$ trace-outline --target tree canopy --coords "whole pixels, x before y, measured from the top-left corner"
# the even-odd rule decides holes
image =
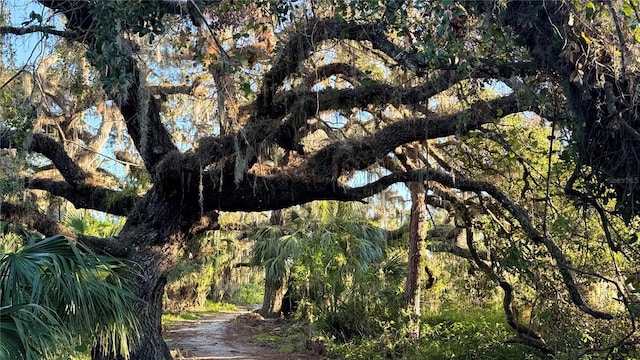
[[[197,234],[217,227],[218,211],[257,211],[279,209],[316,200],[363,201],[396,183],[424,183],[426,204],[449,215],[446,223],[456,231],[432,235],[442,241],[435,247],[463,255],[504,291],[504,311],[519,341],[552,354],[541,334],[519,321],[512,309],[514,272],[537,289],[564,287],[563,296],[589,317],[604,320],[623,317],[634,333],[638,299],[625,286],[638,272],[637,214],[640,201],[638,139],[640,8],[635,0],[577,3],[569,1],[364,1],[90,0],[33,0],[23,15],[17,1],[4,0],[0,20],[3,48],[0,72],[0,147],[2,151],[2,219],[25,223],[46,235],[63,234],[76,237],[98,252],[124,258],[140,266],[135,275],[142,340],[132,359],[169,358],[159,332],[161,301],[167,271],[175,265],[178,250]],[[74,234],[54,211],[61,198],[79,207],[127,218],[119,236],[101,237]],[[585,296],[585,286],[600,280],[618,292],[621,308],[601,308]],[[43,46],[36,56],[23,46],[37,41]],[[95,352],[94,358],[118,358],[115,354]],[[453,232],[461,244],[444,241]],[[590,256],[576,256],[584,249]]]

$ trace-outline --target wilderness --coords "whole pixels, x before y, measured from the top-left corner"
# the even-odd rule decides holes
[[[172,359],[163,331],[163,313],[193,311],[211,300],[260,305],[262,317],[280,317],[318,357],[342,359],[640,359],[640,159],[640,6],[637,0],[586,1],[550,0],[425,1],[265,0],[0,0],[0,301],[0,359]]]

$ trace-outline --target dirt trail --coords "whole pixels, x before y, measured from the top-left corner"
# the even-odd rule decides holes
[[[196,321],[190,321],[180,322],[173,325],[166,331],[165,337],[170,348],[176,359],[196,359],[203,360],[226,359],[235,359],[258,360],[257,354],[259,353],[260,349],[249,347],[242,343],[227,338],[226,330],[229,322],[240,315],[248,313],[247,311],[224,311],[208,316]]]
[[[256,325],[240,324],[238,322],[248,318],[249,311],[227,311],[204,317],[196,321],[186,321],[177,323],[169,327],[165,332],[164,337],[170,348],[175,359],[194,360],[229,360],[233,359],[242,360],[282,360],[287,359],[298,360],[318,359],[319,357],[302,354],[285,354],[261,344],[252,344],[251,339],[255,332],[251,328]]]

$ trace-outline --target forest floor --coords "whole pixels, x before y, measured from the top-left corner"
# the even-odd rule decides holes
[[[180,321],[169,326],[165,332],[165,339],[171,349],[175,359],[194,360],[221,360],[225,359],[252,360],[301,360],[324,359],[324,357],[305,351],[306,346],[300,343],[299,337],[294,334],[288,335],[282,329],[286,322],[280,319],[265,319],[256,313],[241,311],[225,311],[206,316],[193,321]]]

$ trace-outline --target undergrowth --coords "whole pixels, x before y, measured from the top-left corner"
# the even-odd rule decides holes
[[[486,309],[463,311],[446,311],[435,314],[427,314],[422,316],[421,327],[421,338],[413,342],[408,335],[408,326],[404,323],[388,322],[379,336],[363,338],[355,338],[348,342],[340,343],[335,338],[323,336],[317,337],[316,341],[321,342],[328,356],[337,359],[369,360],[378,359],[422,359],[426,360],[455,359],[480,359],[495,360],[526,359],[542,359],[543,357],[532,349],[515,344],[505,344],[507,340],[513,337],[513,333],[504,319],[503,314],[498,311]]]

